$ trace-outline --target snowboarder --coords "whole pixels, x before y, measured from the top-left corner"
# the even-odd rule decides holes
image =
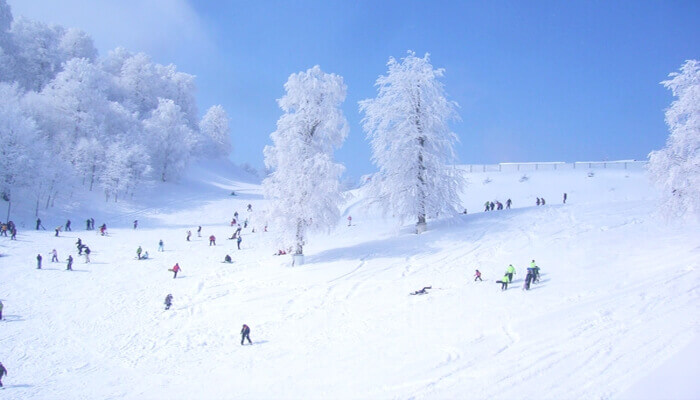
[[[244,340],[247,339],[250,345],[251,344],[252,346],[252,342],[249,336],[250,330],[250,329],[245,323],[242,327],[241,334],[242,338],[241,341],[241,345],[245,344],[244,343]]]
[[[197,231],[198,237],[201,237],[201,233],[202,227],[200,226],[199,225]]]
[[[162,239],[161,240],[160,238],[159,243],[158,251],[163,252],[164,252],[164,243]]]
[[[7,370],[1,362],[0,365],[0,387],[3,387],[1,380],[2,380],[2,377],[7,375]]]
[[[41,269],[42,265],[42,258],[41,254],[38,254],[36,258],[37,260],[37,269]]]
[[[210,246],[214,245],[215,247],[216,243],[215,241],[216,239],[214,235],[210,235],[209,240],[209,244]]]
[[[144,260],[148,259],[149,257],[148,251],[145,251],[144,254],[143,254],[141,259]]]
[[[227,263],[232,263],[232,259],[230,255],[227,254],[225,257],[224,262]]]
[[[133,223],[133,229],[137,229],[138,225],[138,220],[134,220]]]
[[[536,264],[534,259],[533,259],[530,264],[530,268],[533,271],[532,282],[537,283],[539,282],[539,269],[540,269]]]
[[[55,249],[53,249],[51,253],[52,255],[51,263],[52,262],[59,262],[57,254],[57,250]]]
[[[513,278],[513,274],[516,274],[515,269],[511,264],[507,267],[506,274],[508,277],[508,282],[512,282]]]
[[[348,226],[351,226],[352,222],[352,217],[350,216],[347,217],[348,222]]]
[[[530,288],[531,282],[533,278],[533,272],[531,268],[527,268],[527,273],[523,287],[523,290],[529,290]]]
[[[240,235],[237,238],[237,246],[238,250],[242,249],[240,247],[240,245],[242,241],[242,239]]]
[[[172,300],[173,298],[172,294],[168,294],[165,298],[164,305],[165,303],[165,310],[169,310],[172,304]]]
[[[73,259],[71,255],[70,254],[67,260],[67,266],[66,270],[72,270]]]
[[[85,258],[85,263],[89,263],[91,262],[90,259],[89,254],[90,256],[91,251],[89,247],[85,246],[84,248]]]
[[[566,204],[567,197],[567,193],[564,193],[563,196],[563,204]]]
[[[475,276],[474,281],[480,280],[478,281],[483,281],[481,277],[481,273],[477,268],[475,271]]]
[[[68,219],[65,225],[65,231],[72,231],[71,227],[71,223],[70,219]]]
[[[136,254],[137,252],[137,259],[140,260],[141,260],[142,247],[140,245],[137,249]]]
[[[424,287],[421,289],[411,293],[411,295],[417,295],[428,294],[427,289],[432,289],[432,286],[427,286],[429,287]]]
[[[190,238],[192,234],[190,230],[188,230],[187,233],[186,240],[189,241],[190,241]]]
[[[511,199],[507,199],[506,204],[506,209],[510,209],[511,207],[512,202]]]
[[[510,282],[509,278],[507,273],[501,280],[495,282],[500,283],[501,283],[501,290],[507,290],[508,283]]]
[[[178,273],[181,269],[178,263],[176,263],[170,271],[174,272],[173,280],[174,279],[176,278]]]

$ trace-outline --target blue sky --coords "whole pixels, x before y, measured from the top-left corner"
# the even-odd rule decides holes
[[[360,123],[357,101],[377,95],[374,83],[378,75],[385,73],[388,57],[403,57],[409,49],[420,55],[429,52],[434,66],[446,69],[443,81],[449,98],[459,103],[461,120],[451,125],[462,141],[456,147],[460,163],[485,163],[531,161],[581,161],[611,159],[643,159],[652,150],[662,147],[668,134],[662,113],[672,100],[670,92],[658,84],[686,60],[700,57],[700,1],[683,1],[310,1],[65,0],[60,2],[41,0],[8,0],[15,15],[84,29],[94,38],[101,55],[120,44],[133,51],[145,51],[157,62],[177,64],[179,70],[196,75],[200,113],[213,104],[223,104],[231,119],[234,161],[263,167],[262,151],[281,114],[275,100],[284,95],[283,85],[290,74],[318,65],[325,71],[343,75],[349,91],[343,108],[350,125],[350,136],[336,155],[353,180],[376,169],[370,162],[371,152]]]

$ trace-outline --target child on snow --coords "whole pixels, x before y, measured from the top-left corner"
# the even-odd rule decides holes
[[[481,274],[481,273],[477,268],[475,271],[475,276],[474,281],[478,281],[476,280],[482,281]]]

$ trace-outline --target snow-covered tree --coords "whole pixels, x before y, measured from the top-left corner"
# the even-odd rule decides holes
[[[688,60],[682,66],[679,72],[670,73],[669,79],[660,83],[671,90],[676,99],[666,111],[665,120],[670,132],[666,145],[663,149],[651,152],[649,156],[649,171],[652,179],[663,191],[663,208],[667,214],[700,216],[700,60]]]
[[[270,216],[272,225],[277,227],[286,243],[295,243],[295,254],[302,254],[308,230],[317,229],[329,229],[337,224],[339,213],[338,205],[342,198],[338,180],[344,170],[343,166],[334,162],[333,153],[344,141],[348,132],[347,122],[340,108],[346,96],[346,86],[339,75],[323,73],[319,66],[291,75],[285,85],[286,95],[277,101],[284,113],[277,122],[277,129],[270,136],[274,145],[264,147],[265,165],[275,171],[263,181],[263,190],[271,205]]]
[[[199,125],[199,129],[201,133],[200,147],[199,151],[202,155],[215,158],[226,157],[231,153],[231,143],[230,136],[229,119],[226,112],[223,107],[219,105],[215,105],[209,109],[202,119]]]
[[[35,122],[26,114],[21,105],[21,95],[17,86],[4,83],[0,83],[0,197],[11,199],[16,189],[29,186],[32,175],[39,173],[37,160],[44,155],[35,150],[40,147],[40,139]]]
[[[153,112],[150,118],[144,121],[144,127],[149,136],[150,141],[149,152],[154,172],[162,182],[176,180],[188,164],[190,159],[190,152],[193,141],[193,132],[188,126],[185,116],[180,107],[175,104],[173,100],[158,98],[158,106]]]
[[[390,57],[388,64],[388,75],[377,78],[378,97],[360,101],[360,110],[364,112],[363,127],[371,142],[373,154],[372,159],[379,169],[372,182],[375,194],[386,210],[401,218],[417,218],[417,232],[422,232],[426,225],[426,217],[454,213],[459,205],[458,192],[462,179],[453,164],[455,157],[453,147],[458,138],[449,128],[448,121],[457,118],[456,103],[446,100],[443,86],[438,80],[443,74],[443,69],[434,69],[427,54],[422,58],[416,57],[414,52],[410,52],[400,61]]]

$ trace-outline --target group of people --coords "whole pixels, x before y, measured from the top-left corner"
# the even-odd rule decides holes
[[[17,231],[16,226],[14,222],[10,220],[6,223],[4,223],[0,222],[0,235],[3,236],[8,237],[8,231],[10,234],[10,240],[16,240]]]
[[[484,212],[496,210],[503,210],[504,206],[500,201],[496,200],[495,202],[493,201],[486,201],[484,204],[485,207]],[[510,209],[512,204],[512,200],[507,198],[506,202],[505,209]],[[465,215],[466,213],[466,208],[464,213]]]
[[[538,283],[540,274],[539,272],[540,268],[536,264],[534,258],[527,269],[527,273],[523,287],[523,290],[529,290],[532,283]],[[506,269],[504,276],[499,280],[495,282],[501,284],[501,290],[507,290],[509,283],[513,282],[513,276],[516,272],[515,267],[510,263]],[[482,281],[481,272],[477,269],[475,273],[474,281]]]

